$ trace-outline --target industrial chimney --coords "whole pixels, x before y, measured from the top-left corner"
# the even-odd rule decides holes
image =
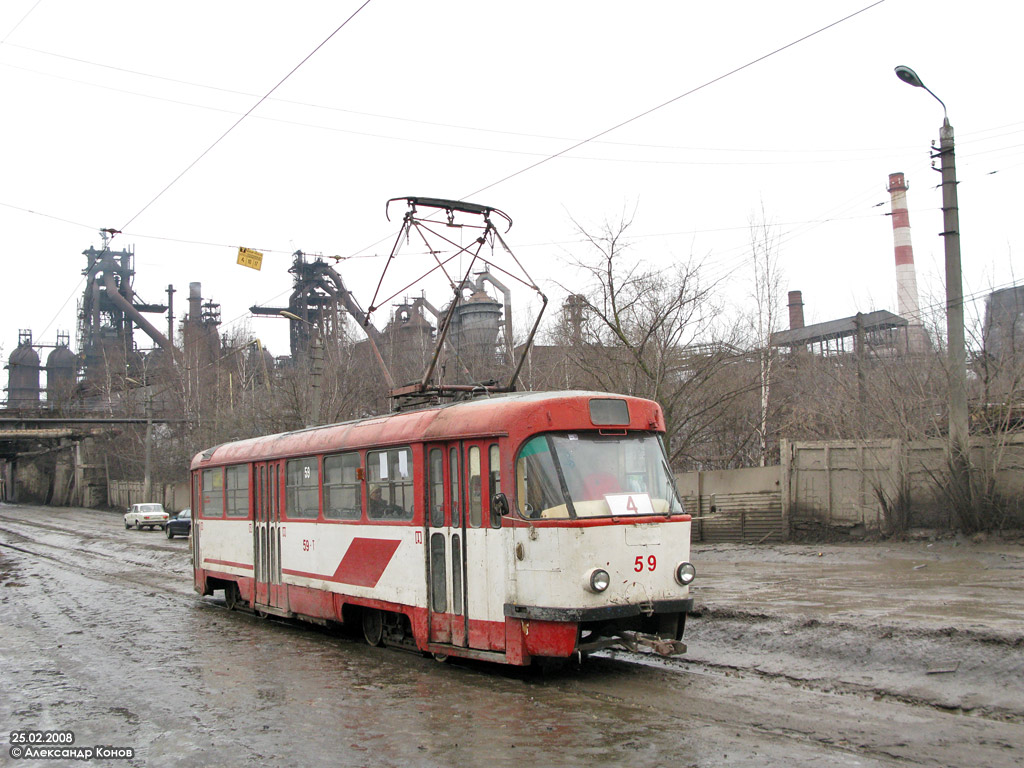
[[[923,352],[926,346],[926,341],[919,308],[918,293],[906,197],[907,187],[903,172],[889,174],[889,185],[887,189],[891,196],[891,212],[894,235],[898,314],[908,321],[907,334],[908,352]]]
[[[802,291],[788,291],[789,326],[791,330],[800,329],[804,327],[804,317],[803,312]]]

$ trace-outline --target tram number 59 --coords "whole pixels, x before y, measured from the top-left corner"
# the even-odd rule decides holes
[[[634,571],[638,573],[642,572],[645,567],[645,561],[642,555],[637,555],[634,562]],[[652,571],[656,570],[657,560],[654,554],[647,556],[646,561],[646,566],[647,570]]]

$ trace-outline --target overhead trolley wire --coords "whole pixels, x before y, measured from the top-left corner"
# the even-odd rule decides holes
[[[867,11],[885,2],[885,0],[876,0],[876,2],[799,38],[770,52],[748,62],[660,104],[600,132],[589,138],[580,141],[558,152],[498,180],[471,193],[462,199],[467,199],[529,171],[580,147],[647,116],[671,104],[706,88],[755,65]]]
[[[244,114],[168,184],[150,201],[124,224],[119,228],[122,232],[161,197],[189,171],[197,164],[282,85],[302,66],[325,45],[359,13],[372,1],[366,0],[355,11],[306,56],[286,75],[262,97]]]
[[[631,117],[588,138],[578,141],[558,152],[547,156],[540,160],[459,198],[464,201],[564,155],[580,147],[597,140],[627,125],[643,118],[665,107],[753,66],[882,4],[886,0],[878,0],[867,6],[767,53],[668,100]],[[352,255],[361,254],[390,238],[386,236],[356,251]]]

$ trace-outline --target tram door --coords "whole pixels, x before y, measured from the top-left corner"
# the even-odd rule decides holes
[[[501,518],[491,515],[490,502],[494,494],[500,491],[500,453],[497,438],[465,441],[462,447],[464,498],[465,502],[464,525],[466,544],[465,568],[466,604],[468,614],[473,620],[469,627],[469,646],[475,648],[494,651],[505,651],[504,607],[505,599],[504,569],[507,552],[501,536]]]
[[[498,446],[496,440],[475,440],[428,445],[428,534],[427,549],[429,582],[430,636],[432,641],[489,650],[504,651],[503,608],[504,596],[499,588],[503,582],[501,531],[491,525],[489,499],[500,487]]]
[[[466,646],[468,642],[468,617],[466,609],[464,573],[465,547],[462,482],[462,466],[459,443],[431,444],[427,448],[428,482],[427,548],[428,568],[428,598],[431,641]]]
[[[194,576],[201,567],[202,563],[200,552],[200,515],[202,508],[202,496],[201,473],[197,471],[193,474],[192,483],[191,508],[192,512],[192,523],[190,527],[190,535],[191,554]]]
[[[281,588],[280,539],[279,523],[280,519],[277,468],[275,463],[260,463],[255,466],[254,520],[253,531],[255,585],[255,603],[259,605],[271,605],[281,608],[288,608],[283,603],[285,597]]]

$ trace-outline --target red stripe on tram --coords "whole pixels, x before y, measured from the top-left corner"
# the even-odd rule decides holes
[[[376,586],[400,544],[400,540],[390,540],[356,537],[352,541],[334,574],[330,576],[287,569],[282,569],[285,574],[372,588]]]

